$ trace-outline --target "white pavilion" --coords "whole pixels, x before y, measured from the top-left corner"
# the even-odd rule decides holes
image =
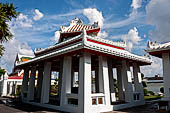
[[[170,81],[169,83],[170,79],[170,42],[164,43],[165,44],[160,44],[156,42],[150,42],[149,40],[148,45],[148,47],[146,51],[151,55],[162,59],[163,70],[163,74],[164,90],[164,98],[162,98],[163,101],[167,101],[169,105],[168,104],[170,110]]]
[[[141,77],[140,66],[150,65],[152,61],[147,57],[143,56],[139,56],[126,51],[126,46],[125,42],[115,42],[104,39],[97,37],[97,33],[101,30],[96,21],[93,25],[85,25],[80,19],[76,18],[71,21],[69,27],[61,26],[59,43],[56,44],[45,49],[36,49],[34,58],[30,60],[16,64],[16,68],[24,69],[24,73],[22,87],[22,101],[26,103],[68,112],[77,113],[95,113],[106,112],[141,105],[145,104],[143,90],[141,82]],[[58,72],[59,79],[58,82],[58,95],[54,97],[50,95],[51,74],[52,70]],[[118,92],[115,91],[113,69],[117,71],[117,80]],[[35,86],[35,75],[38,70],[38,75],[37,86]],[[134,80],[134,89],[132,83],[132,77]],[[29,77],[29,72],[31,73]]]

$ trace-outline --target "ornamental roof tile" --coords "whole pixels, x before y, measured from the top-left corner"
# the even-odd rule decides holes
[[[159,51],[170,50],[170,42],[164,43],[165,44],[160,44],[156,42],[150,42],[149,40],[148,45],[148,47],[146,51],[149,52],[155,52]]]
[[[83,24],[82,20],[77,18],[75,18],[75,19],[71,21],[69,26],[68,27],[62,26],[60,28],[61,31],[59,32],[63,33],[67,33],[74,32],[83,31],[84,28],[87,32],[87,30],[91,30],[97,28],[99,28],[98,23],[99,22],[94,22],[94,24],[92,25],[87,25]]]

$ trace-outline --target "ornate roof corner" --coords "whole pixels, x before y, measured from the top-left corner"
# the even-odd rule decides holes
[[[95,28],[99,27],[98,21],[97,22],[93,22],[95,23],[91,25]]]
[[[152,59],[150,55],[148,54],[144,54],[144,57],[151,59]]]
[[[123,44],[126,49],[127,46],[126,41],[123,40],[119,42],[119,43]]]
[[[45,48],[35,48],[34,51],[34,53],[37,53],[43,50]]]
[[[70,25],[75,24],[83,24],[83,21],[81,19],[77,18],[73,19],[75,20],[71,20]]]
[[[60,32],[61,32],[65,31],[66,27],[64,26],[60,26]]]
[[[151,49],[156,48],[154,47],[161,45],[155,41],[155,42],[148,41],[147,47],[149,48],[147,49]]]

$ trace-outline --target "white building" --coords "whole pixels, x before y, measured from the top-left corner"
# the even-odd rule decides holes
[[[148,49],[146,50],[149,54],[157,57],[162,59],[163,69],[163,73],[164,89],[164,96],[163,100],[169,101],[170,103],[170,81],[169,83],[170,77],[170,42],[162,44],[159,44],[155,42],[148,42]],[[169,106],[170,108],[170,104],[169,102]]]
[[[24,74],[22,86],[22,101],[28,103],[41,106],[63,111],[69,112],[80,113],[95,113],[111,111],[130,107],[139,105],[143,105],[145,103],[141,80],[140,66],[146,65],[150,65],[152,61],[149,58],[133,54],[125,50],[126,46],[125,42],[115,42],[104,39],[97,37],[97,35],[100,30],[97,22],[92,25],[85,25],[80,19],[76,18],[70,22],[70,26],[66,27],[65,26],[61,26],[60,36],[59,43],[49,47],[45,49],[36,50],[34,58],[28,61],[16,64],[16,68],[20,69],[24,69]],[[59,73],[58,93],[59,92],[58,96],[52,99],[49,94],[50,88],[51,74],[52,70]],[[118,91],[119,92],[115,92],[114,88],[113,73],[113,69],[117,69]],[[35,76],[37,70],[38,71],[37,88],[39,90],[35,90]],[[132,76],[133,76],[135,89],[133,91],[132,84]],[[95,84],[95,88],[92,90],[92,79]],[[133,75],[130,70],[130,67],[133,67]],[[30,79],[29,78],[29,72],[31,72]],[[92,77],[92,73],[95,73],[94,77]]]

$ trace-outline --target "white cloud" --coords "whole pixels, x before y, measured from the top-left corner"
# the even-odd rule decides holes
[[[129,30],[128,34],[124,35],[122,35],[122,40],[123,40],[127,43],[127,47],[129,51],[131,51],[133,47],[134,44],[138,45],[141,40],[142,40],[140,36],[139,35],[138,31],[136,27],[134,27],[134,28]]]
[[[170,35],[169,31],[170,27],[170,1],[168,0],[151,0],[147,6],[146,7],[147,23],[152,25],[155,26],[155,30],[150,31],[150,37],[153,41],[164,42],[170,41]]]
[[[35,9],[35,14],[33,18],[35,20],[39,20],[44,16],[42,12],[41,12],[37,9]]]
[[[57,42],[59,41],[60,36],[60,32],[58,31],[57,30],[54,34],[54,41]]]
[[[124,41],[130,41],[135,44],[137,44],[141,41],[141,37],[139,35],[138,31],[136,27],[132,28],[134,29],[130,29],[127,35],[124,35],[122,36]]]
[[[138,8],[140,8],[142,4],[142,0],[132,0],[132,5],[131,3],[132,10],[130,14],[129,13],[129,17],[133,17],[134,15],[134,17],[138,15]]]
[[[111,22],[105,23],[103,29],[118,28],[129,25],[138,21],[138,19],[140,19],[144,17],[145,15],[140,12],[138,12],[138,10],[141,6],[142,4],[142,0],[132,0],[131,8],[132,7],[130,14],[129,13],[127,17],[129,18],[115,22]]]
[[[98,35],[98,37],[103,38],[107,38],[108,37],[108,33],[105,31],[101,32],[99,32]]]
[[[8,71],[9,72],[11,72],[14,65],[14,63],[17,53],[23,54],[26,55],[33,55],[33,53],[31,49],[28,45],[27,43],[22,43],[14,38],[13,39],[8,42],[9,43],[4,43],[5,51],[3,56],[1,57],[0,62],[0,67],[2,67]]]
[[[32,21],[32,20],[28,18],[28,16],[21,13],[20,13],[18,17],[16,18],[17,19],[11,22],[13,23],[15,27],[32,27],[33,22]]]
[[[156,57],[152,57],[153,63],[150,65],[146,66],[142,66],[141,68],[141,72],[144,73],[145,76],[156,76],[154,75],[159,74],[163,75],[163,73],[162,69],[163,71],[162,66],[162,60],[161,59]]]
[[[34,56],[34,54],[30,46],[25,42],[25,43],[20,44],[18,50],[19,48],[19,54],[23,55]]]
[[[111,39],[120,39],[126,42],[127,48],[130,52],[131,51],[134,45],[139,45],[140,43],[138,42],[142,41],[142,39],[139,35],[139,33],[136,27],[135,27],[131,29],[130,29],[127,34],[120,35],[116,36],[111,36]]]
[[[88,9],[84,9],[83,12],[84,15],[87,16],[88,20],[89,18],[90,24],[91,24],[95,22],[98,22],[100,27],[103,27],[104,18],[102,14],[103,13],[99,11],[95,8],[86,8]]]
[[[141,7],[141,5],[142,1],[140,0],[132,0],[132,2],[131,7],[135,9],[137,9]]]

